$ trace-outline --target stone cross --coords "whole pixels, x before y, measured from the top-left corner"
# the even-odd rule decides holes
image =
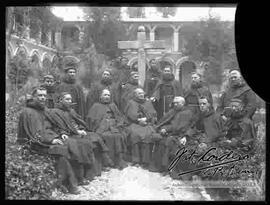
[[[137,41],[118,41],[118,48],[123,49],[138,49],[138,63],[139,81],[139,85],[143,87],[144,85],[145,78],[146,72],[145,73],[146,58],[145,49],[156,49],[161,48],[159,49],[166,48],[164,40],[148,41],[146,41],[146,35],[144,26],[139,26],[137,34]]]

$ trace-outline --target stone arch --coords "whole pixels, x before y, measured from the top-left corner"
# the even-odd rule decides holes
[[[29,57],[30,56],[31,57],[35,55],[40,59],[41,59],[41,57],[38,50],[37,49],[33,49],[30,53]]]
[[[49,61],[50,59],[50,57],[48,53],[46,52],[44,52],[41,56],[41,62],[45,61],[43,60],[47,58]]]
[[[68,60],[74,61],[75,63],[79,63],[80,61],[80,59],[74,56],[65,56],[63,60],[65,61]]]
[[[39,63],[36,65],[41,66],[41,58],[39,53],[38,50],[33,50],[30,55],[31,61],[31,63]]]
[[[175,62],[171,57],[167,56],[168,57],[160,57],[156,58],[157,61],[160,65],[162,70],[164,68],[161,66],[165,66],[161,64],[161,62],[165,62],[170,64],[171,66],[172,64],[173,72],[175,75],[176,73],[176,66]]]
[[[29,53],[28,49],[24,46],[21,46],[17,47],[14,53],[16,54],[13,56],[22,55],[22,56],[25,55],[24,57],[27,58],[29,57]]]
[[[138,57],[136,56],[134,57],[133,57],[129,60],[128,65],[128,66],[132,66],[134,63],[138,61]],[[146,64],[149,68],[150,67],[149,60],[150,59],[146,58]]]
[[[13,45],[9,42],[8,45],[8,49],[10,53],[11,57],[12,58],[15,54],[15,49]]]
[[[46,72],[50,72],[51,68],[51,64],[50,57],[47,53],[48,52],[44,52],[42,55],[41,59],[42,69],[42,70]]]
[[[191,82],[190,82],[191,80],[189,74],[196,71],[196,63],[191,60],[188,56],[186,56],[179,59],[176,64],[176,79],[179,80],[180,83],[183,89],[187,89]]]

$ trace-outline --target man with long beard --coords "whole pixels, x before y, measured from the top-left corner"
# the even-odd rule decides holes
[[[85,103],[85,97],[83,92],[83,88],[76,82],[76,78],[77,66],[75,63],[71,62],[72,63],[67,64],[65,68],[64,67],[65,74],[64,78],[63,78],[61,83],[57,86],[56,91],[59,94],[63,92],[67,92],[71,94],[72,98],[74,104],[73,105],[74,110],[83,118],[81,119],[85,119],[86,112]]]
[[[131,69],[129,65],[128,67],[128,59],[125,57],[119,57],[118,60],[118,64],[117,62],[115,67],[117,67],[113,70],[112,74],[113,82],[118,83],[120,85],[127,82],[127,81],[129,77],[129,73],[130,75]]]
[[[125,155],[127,150],[126,146],[126,134],[124,130],[124,119],[122,115],[113,101],[112,103],[110,91],[106,89],[103,89],[100,96],[100,101],[95,103],[91,108],[88,113],[87,118],[88,125],[91,130],[96,133],[100,135],[105,142],[108,147],[109,151],[109,155],[113,162],[116,168],[122,169],[127,166],[124,160]]]
[[[234,69],[232,69],[229,74],[229,86],[228,88],[221,96],[218,103],[217,110],[224,118],[225,119],[229,117],[230,112],[227,112],[229,105],[231,99],[235,98],[240,99],[243,103],[243,110],[244,116],[250,118],[251,120],[256,110],[256,97],[254,93],[251,89],[244,81],[239,71]]]
[[[153,126],[156,121],[156,112],[150,100],[146,100],[144,96],[144,92],[142,88],[138,88],[133,91],[133,99],[129,100],[124,112],[130,124],[127,129],[128,129],[130,134],[128,140],[128,144],[131,149],[131,159],[132,163],[136,164],[140,164],[146,167],[149,166],[152,159],[152,151],[151,146],[153,148],[155,141],[161,140],[161,136],[156,132]]]
[[[155,59],[151,59],[153,60],[150,60],[150,68],[147,70],[146,75],[146,79],[144,84],[144,88],[147,97],[151,97],[153,93],[154,89],[161,78],[161,72],[159,67]]]
[[[47,97],[46,106],[49,108],[54,108],[54,107],[57,102],[57,93],[55,92],[56,87],[55,80],[53,75],[47,74],[49,75],[45,75],[43,79],[43,84],[41,86],[45,88],[47,91]]]
[[[99,102],[99,100],[102,90],[106,89],[110,90],[111,94],[111,97],[113,101],[117,98],[116,93],[115,87],[113,82],[112,81],[111,71],[107,70],[103,70],[100,82],[97,82],[92,85],[90,90],[87,96],[86,101],[86,108],[87,114],[89,110],[90,110],[94,103]]]
[[[159,81],[154,89],[153,94],[150,99],[154,102],[155,109],[157,110],[157,117],[159,121],[164,115],[166,113],[169,111],[171,103],[172,103],[174,97],[177,96],[181,95],[182,92],[179,81],[175,80],[175,76],[172,72],[172,68],[168,66],[166,66],[162,72],[162,79]]]
[[[22,112],[19,117],[17,141],[21,144],[28,143],[30,144],[30,148],[40,154],[48,154],[56,158],[55,170],[56,168],[58,179],[58,185],[63,185],[73,194],[79,194],[79,191],[77,187],[78,184],[85,184],[82,178],[78,178],[77,172],[79,171],[77,167],[84,166],[88,166],[92,164],[91,151],[91,146],[88,146],[89,144],[82,145],[77,139],[69,138],[63,130],[57,130],[60,132],[55,131],[54,121],[56,120],[46,107],[46,99],[47,91],[42,87],[37,87],[33,89],[32,98],[26,101],[26,108]],[[81,150],[82,147],[87,148],[87,153],[90,153],[90,156],[86,158],[85,154]]]
[[[202,81],[202,77],[199,73],[193,72],[191,75],[191,84],[190,89],[184,92],[184,97],[186,101],[186,106],[193,112],[194,118],[194,119],[198,120],[199,118],[200,111],[199,104],[199,98],[204,96],[205,98],[206,96],[211,107],[213,106],[213,100],[212,95],[208,87],[205,82]]]
[[[96,175],[101,175],[102,162],[104,166],[112,166],[112,162],[108,154],[108,148],[105,144],[103,140],[99,136],[99,135],[93,132],[88,132],[88,128],[85,122],[72,108],[72,98],[70,94],[66,92],[62,92],[60,96],[60,101],[56,109],[52,109],[49,111],[54,118],[53,124],[59,129],[67,133],[68,136],[78,139],[78,138],[86,144],[90,143],[94,151],[95,161],[92,167],[87,167],[80,172],[84,171],[84,175],[89,181]]]

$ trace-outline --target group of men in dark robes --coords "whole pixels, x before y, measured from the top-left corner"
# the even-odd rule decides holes
[[[92,85],[86,97],[84,96],[83,89],[76,81],[76,66],[70,65],[65,68],[65,75],[60,85],[54,87],[53,76],[49,75],[44,77],[44,83],[33,91],[32,98],[27,100],[26,108],[21,112],[18,129],[18,141],[22,143],[29,142],[32,149],[42,154],[48,154],[55,157],[59,183],[65,186],[73,194],[79,193],[77,186],[88,184],[95,176],[99,176],[104,168],[111,167],[122,169],[126,167],[128,161],[134,165],[143,167],[149,170],[166,174],[168,171],[173,178],[179,178],[179,173],[185,171],[196,168],[196,165],[184,160],[177,163],[173,163],[178,152],[183,148],[188,147],[200,153],[213,146],[223,150],[230,149],[237,150],[251,154],[253,150],[256,135],[252,119],[256,106],[255,94],[244,82],[238,70],[231,70],[229,78],[230,86],[221,96],[218,103],[217,110],[214,109],[212,95],[206,83],[202,82],[202,75],[192,72],[190,90],[182,90],[178,80],[176,80],[171,67],[166,65],[161,71],[154,60],[150,62],[150,67],[147,72],[145,84],[142,88],[138,82],[139,75],[137,71],[128,68],[126,59],[122,59],[120,67],[115,72],[107,69],[102,72],[101,80]],[[184,174],[180,178],[189,179],[195,174]],[[113,81],[114,77],[119,77],[118,81]]]

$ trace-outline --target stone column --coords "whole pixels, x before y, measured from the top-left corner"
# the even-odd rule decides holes
[[[174,52],[178,52],[179,42],[179,32],[180,26],[173,26],[174,31],[173,40],[173,50]]]
[[[24,25],[23,32],[23,37],[28,40],[30,39],[30,15],[29,17],[30,8],[26,7],[23,14],[23,21]]]
[[[155,30],[157,26],[154,26],[150,28],[150,41],[155,41]]]
[[[55,35],[55,44],[57,48],[62,49],[61,36],[61,30],[56,30]]]
[[[48,41],[48,47],[52,47],[52,38],[51,37],[52,33],[50,29],[47,33]]]
[[[83,42],[85,32],[84,34],[84,28],[85,27],[81,26],[79,32],[79,44],[80,42],[82,45]]]
[[[38,28],[38,32],[36,38],[36,42],[39,44],[41,44],[42,30],[42,24],[41,20],[38,20],[37,23]]]

